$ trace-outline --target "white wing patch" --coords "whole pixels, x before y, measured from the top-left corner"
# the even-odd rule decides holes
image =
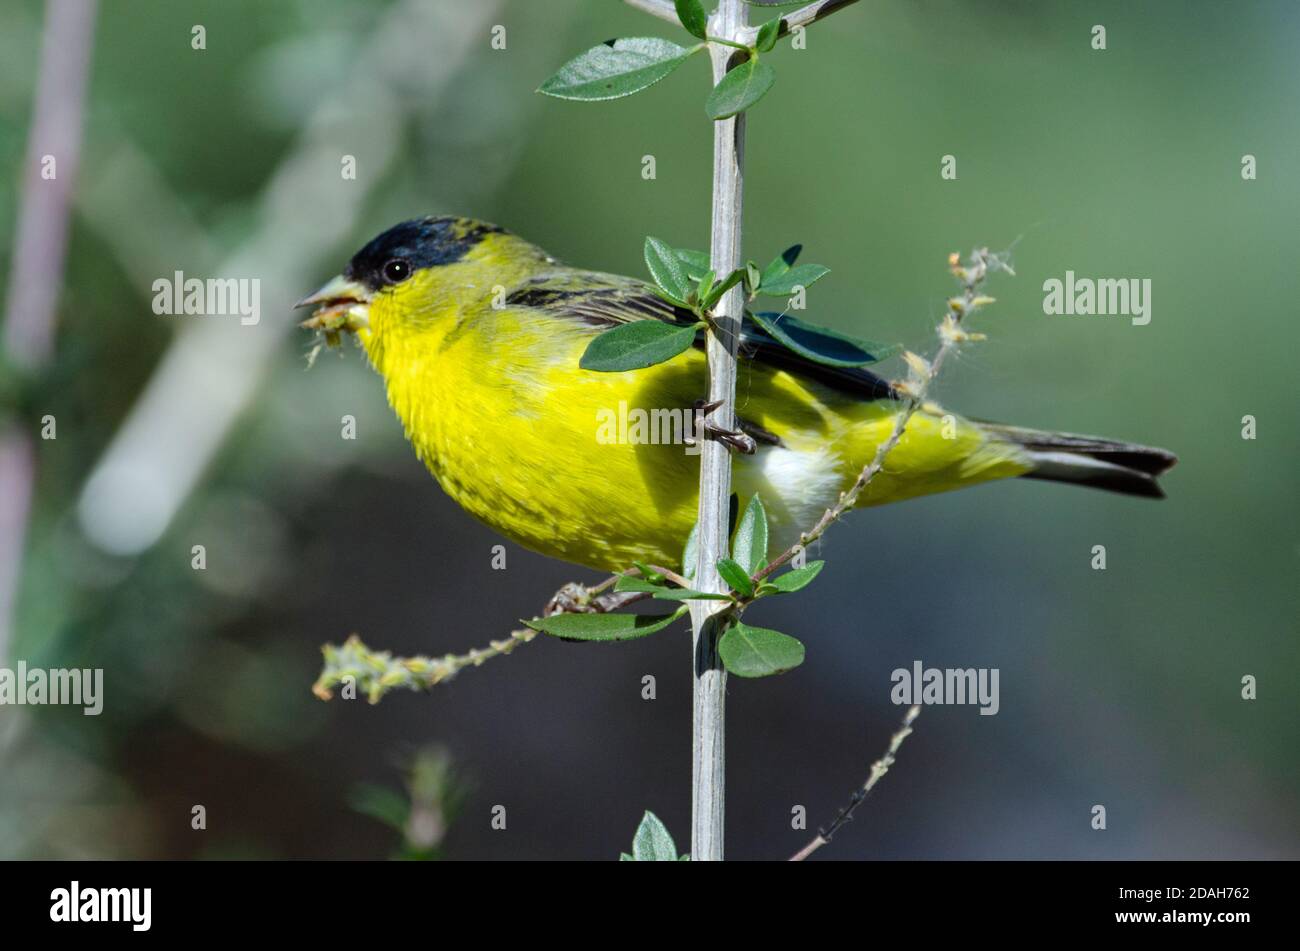
[[[761,445],[753,458],[744,460],[748,464],[737,467],[736,483],[743,499],[757,492],[761,496],[768,514],[772,535],[770,550],[779,552],[795,541],[800,532],[808,528],[837,500],[844,482],[839,455],[827,448],[801,449]]]

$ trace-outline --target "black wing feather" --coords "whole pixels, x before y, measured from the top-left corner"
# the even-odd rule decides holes
[[[598,330],[637,320],[654,319],[670,323],[688,324],[696,321],[694,314],[659,297],[648,284],[631,278],[574,269],[563,269],[536,275],[513,290],[506,298],[507,305],[527,308],[563,319],[577,321]],[[865,400],[903,398],[892,385],[880,377],[860,367],[835,367],[815,362],[783,346],[747,316],[741,321],[740,357],[783,370]],[[694,343],[697,348],[704,349],[705,339],[702,331]]]

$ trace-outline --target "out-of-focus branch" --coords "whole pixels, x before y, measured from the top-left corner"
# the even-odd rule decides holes
[[[858,1],[856,0],[817,0],[782,17],[782,22],[778,36],[782,37],[787,35],[797,28],[804,28]],[[758,27],[750,27],[742,36],[741,42],[752,44],[757,39]]]
[[[668,0],[624,0],[628,5],[674,24],[679,23],[674,4]]]
[[[70,203],[78,166],[86,84],[91,56],[97,5],[96,0],[49,0],[47,11],[9,279],[3,333],[4,361],[30,377],[47,364],[53,352],[57,301],[62,288]],[[35,479],[35,449],[30,432],[15,420],[0,420],[0,661],[7,657]],[[53,156],[52,178],[43,159]]]
[[[53,0],[48,4],[18,218],[5,312],[4,347],[10,363],[34,371],[49,361],[53,348],[57,300],[61,291],[70,204],[78,166],[86,79],[89,67],[97,6],[95,0]],[[44,155],[55,159],[53,177],[45,177]]]
[[[828,844],[839,829],[853,817],[853,813],[895,762],[896,755],[903,742],[912,732],[912,726],[921,709],[920,705],[913,705],[907,712],[898,731],[894,734],[884,755],[872,764],[868,777],[861,787],[855,791],[848,804],[841,809],[829,826],[819,831],[818,835],[788,860],[801,862],[822,846]]]
[[[6,659],[13,626],[17,595],[21,577],[22,557],[35,479],[34,447],[30,434],[10,420],[0,430],[0,663]]]
[[[214,268],[216,277],[254,278],[268,291],[260,299],[264,320],[249,328],[232,321],[202,320],[181,330],[88,479],[77,506],[84,532],[100,547],[116,554],[135,555],[156,543],[191,493],[241,413],[251,404],[274,354],[295,325],[288,315],[301,288],[319,279],[316,260],[353,230],[370,188],[379,183],[399,152],[402,118],[400,92],[418,77],[426,98],[444,89],[500,10],[499,0],[489,0],[452,9],[415,0],[405,0],[389,7],[351,57],[348,79],[310,114],[294,147],[269,179],[257,204],[258,228],[241,247]],[[337,157],[354,149],[363,142],[367,150],[367,174],[357,182],[341,183]],[[170,274],[176,261],[161,265],[160,275]]]

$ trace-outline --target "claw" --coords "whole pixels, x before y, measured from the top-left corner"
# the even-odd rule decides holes
[[[596,613],[597,609],[591,605],[589,592],[586,587],[575,582],[571,582],[564,585],[552,598],[544,608],[543,615],[547,617],[564,613]]]
[[[707,416],[724,404],[722,400],[707,401],[699,398],[693,405],[697,415],[705,414],[700,428],[705,438],[712,438],[743,454],[750,455],[756,452],[757,445],[754,439],[743,431],[724,428],[711,421]],[[695,445],[695,439],[688,439],[688,445]]]
[[[734,450],[750,456],[756,452],[757,445],[755,440],[746,433],[740,430],[729,430],[712,423],[706,420],[703,426],[706,436],[716,439]]]

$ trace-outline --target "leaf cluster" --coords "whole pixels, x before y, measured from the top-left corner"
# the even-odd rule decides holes
[[[647,595],[652,599],[680,605],[670,612],[640,615],[627,613],[565,614],[535,618],[523,622],[538,631],[570,640],[616,641],[640,638],[667,628],[688,613],[687,600],[709,600],[727,602],[722,611],[724,628],[719,641],[719,653],[728,672],[743,677],[761,677],[785,672],[803,663],[804,645],[796,638],[775,630],[750,626],[740,620],[741,612],[761,598],[797,592],[811,583],[825,566],[822,560],[775,575],[766,576],[769,528],[765,509],[758,494],[752,496],[737,525],[731,547],[732,557],[717,560],[717,573],[731,589],[725,592],[708,592],[677,584],[668,578],[670,571],[639,563],[634,571],[620,576],[613,590]],[[683,550],[684,580],[691,581],[697,548],[697,531],[693,529]]]
[[[803,245],[793,244],[761,269],[753,260],[719,280],[711,267],[707,252],[673,247],[653,235],[645,240],[644,258],[656,294],[675,307],[692,312],[695,321],[634,320],[606,330],[591,341],[580,360],[581,368],[609,373],[641,369],[670,360],[694,345],[698,332],[711,324],[713,311],[724,294],[739,284],[749,305],[759,296],[785,297],[822,279],[830,270],[819,264],[796,264]],[[756,311],[746,308],[746,313],[769,337],[808,360],[832,366],[855,367],[877,362],[897,353],[900,347],[859,339],[803,321],[783,312]]]
[[[730,118],[752,107],[772,88],[776,77],[775,68],[760,59],[761,54],[772,51],[780,35],[781,16],[771,19],[758,29],[753,46],[709,35],[707,27],[708,18],[701,0],[676,0],[676,10],[679,20],[688,33],[700,41],[690,46],[683,46],[660,38],[640,37],[614,39],[588,50],[565,64],[539,87],[538,92],[558,98],[580,101],[602,101],[623,98],[645,90],[669,75],[694,55],[714,44],[738,48],[744,54],[713,88],[705,101],[706,112],[714,121]]]

